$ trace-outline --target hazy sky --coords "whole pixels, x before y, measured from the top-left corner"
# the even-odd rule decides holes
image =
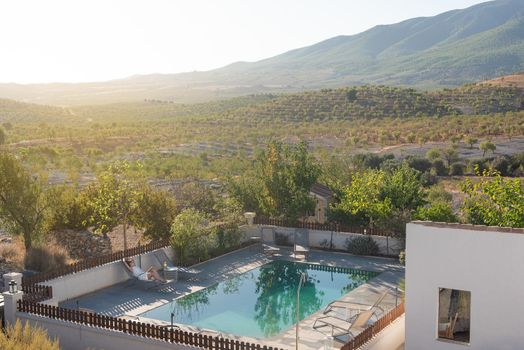
[[[61,81],[73,82],[105,80],[126,77],[134,74],[165,73],[212,69],[237,61],[254,61],[317,42],[338,35],[355,34],[378,24],[394,23],[408,18],[433,15],[456,8],[464,8],[485,0],[140,0],[1,0],[0,5],[0,82],[17,82],[21,83]]]

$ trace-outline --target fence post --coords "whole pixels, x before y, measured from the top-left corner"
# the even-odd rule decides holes
[[[13,294],[6,292],[2,293],[4,300],[4,314],[5,326],[14,326],[16,322],[16,314],[19,303],[21,306],[23,296],[23,292],[20,290]]]

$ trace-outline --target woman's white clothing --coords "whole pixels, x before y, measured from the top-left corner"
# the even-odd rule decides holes
[[[148,280],[148,278],[147,273],[142,270],[142,269],[135,265],[135,266],[132,267],[132,273],[137,279],[142,280]]]

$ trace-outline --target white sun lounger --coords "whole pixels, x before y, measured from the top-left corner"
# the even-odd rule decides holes
[[[331,336],[336,337],[345,335],[349,335],[353,330],[361,331],[366,328],[368,322],[374,314],[373,310],[369,310],[359,313],[356,317],[352,322],[336,317],[332,316],[326,316],[316,319],[314,323],[313,328],[318,330],[320,328],[327,327],[331,327]],[[336,329],[339,332],[335,332]]]
[[[388,294],[388,290],[385,290],[372,305],[352,302],[346,301],[334,301],[328,304],[324,310],[324,314],[326,314],[333,310],[333,309],[338,308],[350,310],[355,310],[359,312],[372,310],[376,308],[384,312],[384,311],[379,305],[382,301]]]
[[[280,251],[280,248],[273,244],[265,243],[262,244],[262,245],[264,253],[265,254],[269,256],[272,256]]]

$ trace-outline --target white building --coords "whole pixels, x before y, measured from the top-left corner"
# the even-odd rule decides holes
[[[506,349],[524,349],[524,331],[523,327],[524,303],[524,229],[517,229],[442,223],[414,222],[407,225],[406,272],[406,350],[469,349],[501,350]]]

